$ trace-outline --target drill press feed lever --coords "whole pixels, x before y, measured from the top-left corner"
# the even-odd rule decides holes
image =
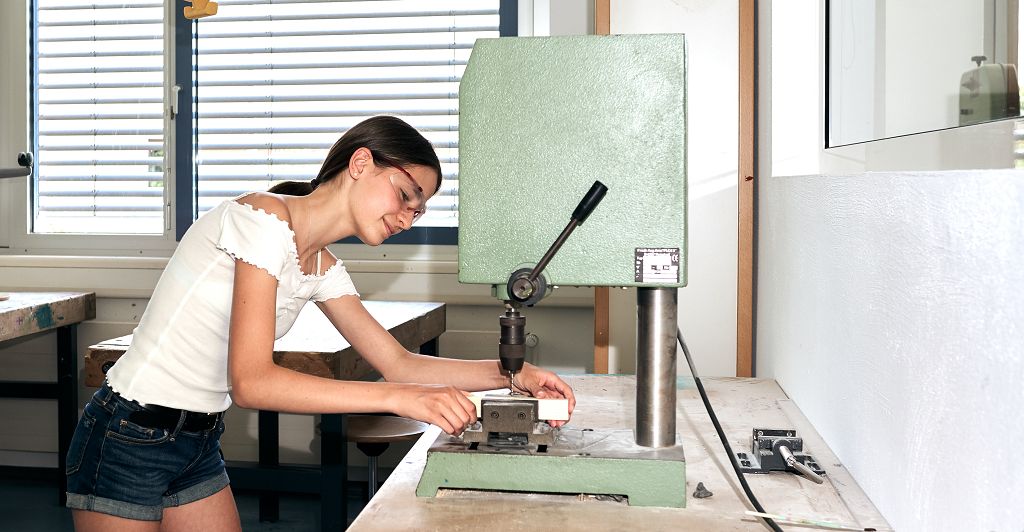
[[[511,275],[507,284],[508,296],[516,303],[532,306],[538,302],[546,295],[546,280],[541,274],[550,261],[565,242],[571,233],[588,218],[607,193],[608,187],[596,180],[574,210],[567,225],[534,268],[518,270]]]
[[[511,393],[516,393],[514,380],[515,374],[521,371],[525,357],[525,317],[518,312],[519,305],[532,306],[547,294],[547,281],[541,273],[576,227],[586,220],[604,197],[608,189],[602,182],[596,180],[574,210],[567,225],[534,268],[525,268],[518,270],[511,275],[507,284],[507,292],[511,300],[506,302],[506,312],[499,317],[500,330],[499,357],[502,369],[509,374],[509,389]]]

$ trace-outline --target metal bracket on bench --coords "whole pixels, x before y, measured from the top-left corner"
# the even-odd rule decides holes
[[[803,445],[802,438],[796,437],[796,430],[784,429],[769,429],[753,428],[751,451],[735,453],[743,473],[767,473],[771,471],[787,471],[795,473],[801,473],[811,480],[819,484],[823,482],[820,476],[826,473],[810,455],[803,453]]]

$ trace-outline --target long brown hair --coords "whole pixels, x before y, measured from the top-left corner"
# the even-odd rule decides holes
[[[369,149],[377,166],[392,166],[419,165],[428,167],[434,170],[437,176],[437,190],[441,186],[442,176],[440,162],[430,142],[414,128],[404,121],[396,117],[382,115],[367,119],[357,124],[345,132],[331,148],[317,176],[311,182],[293,181],[282,182],[267,190],[272,193],[296,196],[308,195],[320,184],[331,181],[347,167],[353,153],[362,146]]]

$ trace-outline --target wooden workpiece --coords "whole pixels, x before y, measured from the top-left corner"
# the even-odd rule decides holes
[[[537,404],[537,419],[547,421],[555,420],[562,421],[569,419],[568,406],[568,399],[536,399],[530,396],[522,395],[510,395],[509,390],[494,390],[496,391],[480,392],[471,394],[469,398],[476,407],[477,416],[479,417],[481,409],[481,401],[485,399],[515,400],[526,401],[535,401]]]
[[[678,379],[677,427],[686,455],[687,507],[680,509],[648,507],[629,507],[626,503],[572,495],[532,494],[485,491],[441,490],[435,498],[414,495],[429,448],[440,432],[435,426],[425,433],[350,527],[351,531],[402,530],[505,530],[514,531],[550,528],[562,530],[704,530],[727,531],[768,530],[762,522],[743,514],[749,507],[691,378]],[[749,451],[752,428],[793,428],[804,441],[804,448],[828,473],[822,486],[791,473],[748,474],[746,478],[767,512],[886,530],[892,530],[807,420],[773,380],[739,378],[712,378],[702,380],[734,451]],[[577,402],[569,427],[604,429],[632,428],[635,408],[635,378],[630,376],[587,376],[565,377],[575,390]],[[714,495],[701,499],[691,496],[699,481]],[[789,531],[784,521],[779,525]]]
[[[274,344],[274,360],[278,365],[307,374],[342,380],[371,380],[380,376],[337,331],[334,326],[315,304],[309,303],[303,307],[291,330]],[[439,335],[445,328],[444,304],[428,302],[399,302],[363,301],[367,309],[406,349],[416,350],[423,344]],[[130,344],[132,335],[125,335],[89,347],[85,360],[85,384],[93,388],[102,385],[105,372],[124,352]]]

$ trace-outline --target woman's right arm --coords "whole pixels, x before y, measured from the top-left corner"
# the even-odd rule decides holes
[[[393,413],[437,425],[446,432],[457,435],[475,418],[475,408],[464,393],[453,387],[408,384],[341,381],[307,375],[278,366],[273,361],[274,334],[276,326],[276,300],[277,280],[266,271],[240,260],[236,260],[231,312],[228,353],[228,365],[232,399],[239,407],[295,413]]]

